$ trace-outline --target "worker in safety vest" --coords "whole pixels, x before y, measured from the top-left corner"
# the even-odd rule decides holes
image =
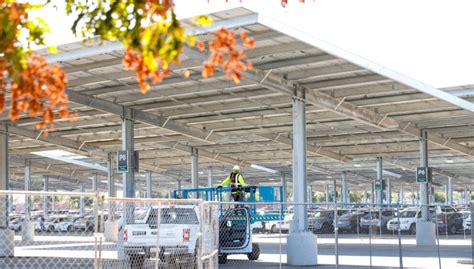
[[[240,173],[240,168],[238,165],[234,165],[234,166],[229,176],[226,177],[218,188],[222,188],[222,186],[226,186],[228,185],[233,188],[236,187],[245,187],[246,185],[242,175]],[[243,193],[242,190],[234,190],[236,191],[232,191],[232,196],[235,202],[236,201],[240,201],[244,199]]]

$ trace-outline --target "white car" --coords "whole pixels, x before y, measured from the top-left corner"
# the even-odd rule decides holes
[[[400,221],[400,227],[401,231],[407,231],[411,234],[416,234],[416,224],[418,219],[421,219],[421,212],[422,211],[417,208],[409,208],[404,210],[399,213],[400,215],[391,219],[391,220],[387,222],[387,229],[390,231],[394,231],[398,230],[398,224]],[[431,220],[435,213],[435,209],[430,209],[430,215],[429,219]]]
[[[269,230],[271,234],[272,233],[279,233],[281,228],[282,233],[283,232],[287,232],[290,230],[290,226],[293,220],[293,215],[292,213],[290,214],[286,214],[283,220],[281,221],[271,221],[267,223],[265,228]]]
[[[79,218],[77,217],[70,217],[60,221],[54,225],[56,231],[67,232],[71,232],[75,231],[74,222]]]
[[[470,232],[471,230],[471,218],[470,213],[465,219],[464,217],[463,224],[463,228],[466,232]]]

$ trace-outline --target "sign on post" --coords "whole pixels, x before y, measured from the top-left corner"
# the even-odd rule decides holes
[[[125,150],[121,150],[117,152],[117,172],[123,173],[127,173],[129,171],[128,162],[128,152]]]
[[[416,172],[416,183],[421,183],[419,184],[431,182],[432,173],[430,167],[417,167]]]
[[[374,190],[377,191],[382,191],[383,189],[383,181],[384,180],[376,179],[374,183]]]

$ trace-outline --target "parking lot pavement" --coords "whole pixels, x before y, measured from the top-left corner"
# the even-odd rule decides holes
[[[37,236],[34,242],[28,242],[16,241],[15,253],[17,257],[0,259],[0,269],[7,268],[93,268],[94,262],[94,238],[90,236]],[[381,238],[372,237],[370,248],[368,237],[348,234],[343,234],[339,240],[339,258],[340,268],[370,268],[370,252],[372,256],[372,268],[398,268],[399,262],[399,252],[397,239],[386,235]],[[293,268],[286,265],[286,235],[258,234],[253,237],[255,242],[259,243],[261,250],[260,258],[256,261],[249,261],[245,255],[230,255],[227,263],[219,268],[279,268],[280,260],[283,268]],[[414,236],[404,236],[402,243],[403,264],[405,268],[438,268],[437,247],[417,247]],[[462,234],[445,239],[440,239],[440,249],[442,268],[472,268],[472,265],[459,264],[458,260],[469,260],[471,256],[471,247],[470,240],[464,239]],[[333,235],[320,235],[318,239],[318,268],[334,268],[335,262],[335,248]],[[122,261],[117,260],[116,245],[111,243],[103,243],[102,254],[102,268],[133,268]],[[138,268],[155,268],[156,259],[148,259]],[[177,268],[172,265],[159,262],[161,268]],[[181,263],[180,268],[185,269],[186,265]]]
[[[372,252],[372,268],[399,268],[398,243],[397,239],[393,238],[372,239],[372,248],[369,247],[368,238],[359,238],[355,235],[344,235],[339,241],[339,260],[340,268],[370,268],[370,252]],[[249,261],[245,255],[232,255],[228,257],[228,262],[221,268],[279,268],[280,256],[280,241],[282,242],[281,249],[281,262],[286,265],[286,235],[282,235],[281,239],[278,235],[254,235],[254,242],[259,243],[261,251],[260,257],[258,261],[254,262]],[[410,237],[402,240],[402,251],[404,268],[438,268],[438,264],[437,247],[417,247],[415,237]],[[440,240],[440,252],[442,259],[442,268],[468,268],[473,269],[472,265],[463,265],[458,263],[459,260],[464,260],[471,259],[471,249],[469,240],[463,240],[461,235],[458,239]],[[335,251],[334,238],[324,235],[318,238],[318,268],[334,268],[335,262]],[[290,266],[282,266],[282,268],[293,268]]]

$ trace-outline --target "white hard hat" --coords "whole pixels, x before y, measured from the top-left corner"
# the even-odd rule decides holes
[[[232,170],[235,171],[240,171],[240,167],[238,165],[234,165]]]

